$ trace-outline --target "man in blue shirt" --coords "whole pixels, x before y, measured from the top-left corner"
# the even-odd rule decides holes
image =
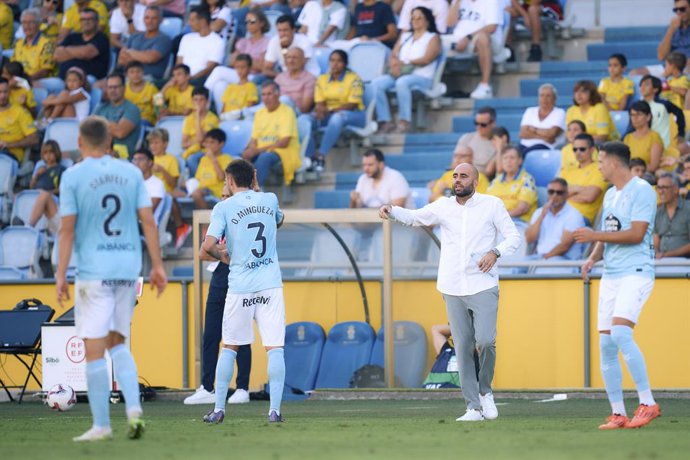
[[[163,78],[170,57],[172,44],[170,38],[160,31],[160,25],[162,21],[162,13],[160,7],[156,6],[148,6],[144,14],[144,23],[146,28],[145,32],[136,33],[130,36],[125,47],[121,48],[118,57],[118,65],[123,67],[132,62],[141,62],[144,67],[144,73],[156,79]]]
[[[75,285],[75,320],[78,336],[84,340],[87,364],[86,368],[89,403],[93,418],[93,427],[73,441],[94,441],[111,438],[109,410],[110,379],[104,354],[107,348],[113,363],[115,376],[124,395],[129,426],[128,437],[135,439],[141,436],[144,428],[136,365],[124,339],[129,335],[132,314],[136,300],[136,282],[141,270],[141,244],[138,226],[140,221],[152,261],[149,283],[161,293],[167,282],[160,255],[157,229],[152,214],[151,205],[141,171],[130,163],[114,159],[105,153],[109,148],[111,139],[106,120],[100,117],[88,117],[80,125],[78,145],[85,160],[64,172],[60,186],[60,213],[62,218],[59,233],[59,258],[56,279],[57,298],[60,303],[70,299],[66,274],[73,248],[76,257],[77,277]]]
[[[633,175],[629,168],[630,150],[625,144],[618,142],[608,142],[601,147],[599,158],[602,177],[613,185],[605,194],[600,232],[583,227],[574,232],[575,241],[579,243],[595,243],[592,253],[582,267],[582,276],[586,280],[594,264],[603,258],[604,268],[599,291],[598,318],[598,328],[600,335],[600,349],[601,371],[613,413],[599,428],[603,430],[642,427],[661,415],[659,406],[655,401],[651,391],[644,358],[633,337],[633,331],[642,309],[654,286],[654,250],[652,238],[656,212],[656,193],[647,182]],[[627,419],[622,390],[622,372],[618,356],[619,350],[623,356],[637,389],[640,404],[631,420]]]
[[[108,101],[101,104],[96,109],[95,114],[103,117],[107,120],[109,133],[112,137],[115,146],[121,146],[122,152],[126,151],[126,159],[132,158],[140,133],[141,125],[140,111],[135,105],[124,98],[125,88],[125,80],[123,75],[118,73],[113,73],[106,78],[106,90]]]
[[[216,406],[202,418],[207,423],[223,423],[225,408],[225,396],[232,376],[234,363],[239,346],[253,343],[254,338],[252,320],[256,320],[263,344],[268,353],[268,372],[270,397],[269,422],[282,422],[280,411],[285,375],[285,367],[283,350],[285,334],[285,316],[282,283],[276,248],[276,233],[283,220],[283,214],[279,207],[275,194],[258,192],[255,166],[245,160],[235,160],[226,167],[226,183],[233,197],[217,204],[212,211],[211,220],[202,248],[206,253],[230,266],[227,297],[224,310],[222,338],[223,346],[216,369]],[[221,252],[215,244],[222,236],[226,236],[226,252]]]

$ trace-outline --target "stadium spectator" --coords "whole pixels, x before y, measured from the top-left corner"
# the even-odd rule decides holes
[[[108,20],[109,14],[106,6],[101,0],[74,0],[74,2],[65,12],[57,40],[58,43],[62,42],[68,35],[83,32],[84,23],[83,12],[90,10],[94,11],[96,15],[95,19],[89,20],[89,26],[107,35],[109,34]]]
[[[156,116],[153,103],[154,94],[158,93],[158,88],[150,82],[145,79],[144,68],[142,64],[136,61],[132,61],[126,67],[126,71],[127,81],[125,89],[125,99],[136,105],[140,112],[141,119],[151,125],[156,124]]]
[[[80,11],[81,28],[79,32],[72,32],[55,48],[55,59],[58,64],[60,78],[64,80],[68,69],[75,66],[81,68],[87,76],[91,75],[97,79],[102,79],[107,75],[110,57],[110,47],[108,38],[104,33],[98,30],[98,22],[99,14],[95,9],[87,8]]]
[[[205,138],[207,132],[215,128],[219,127],[220,121],[216,114],[208,110],[209,102],[209,93],[207,88],[194,88],[192,95],[192,99],[194,110],[188,115],[184,119],[182,130],[182,146],[185,150],[182,154],[182,158],[187,159],[191,170],[197,169],[191,165],[196,163],[203,155],[197,152],[201,152],[201,145]],[[220,196],[220,188],[216,196]],[[195,158],[189,157],[195,154]]]
[[[683,154],[688,153],[689,149],[684,137],[685,135],[685,117],[683,111],[669,101],[659,97],[662,90],[662,83],[660,79],[651,75],[647,75],[641,78],[639,87],[642,99],[649,104],[652,114],[652,129],[660,135],[664,144],[665,151],[672,154],[674,148]]]
[[[453,184],[453,174],[456,167],[463,163],[473,164],[473,152],[470,146],[459,146],[454,150],[450,167],[440,178],[430,183],[431,194],[430,192],[429,202],[433,202],[442,197],[450,197],[454,195]],[[482,173],[478,171],[478,183],[475,190],[479,193],[486,193],[489,183],[487,177]]]
[[[662,62],[670,52],[676,51],[680,52],[686,56],[690,56],[690,0],[675,0],[673,10],[675,14],[671,20],[663,37],[657,49],[657,59]],[[664,66],[660,64],[634,69],[630,75],[645,75],[650,74],[658,78],[662,77],[664,70]]]
[[[26,74],[21,63],[6,60],[2,68],[2,77],[8,80],[10,84],[10,103],[22,106],[28,110],[35,119],[37,105],[29,78]]]
[[[284,0],[256,0],[252,2],[247,2],[249,6],[244,6],[234,9],[232,13],[237,27],[236,36],[241,37],[245,36],[247,31],[246,22],[246,15],[253,9],[259,8],[266,10],[278,11],[284,15],[289,15],[295,22],[300,13],[294,16],[291,7],[287,5],[288,2]],[[299,8],[303,7],[304,1],[300,0]]]
[[[581,213],[589,226],[593,225],[602,203],[605,192],[608,186],[604,180],[598,166],[593,160],[593,156],[596,149],[592,136],[585,133],[577,135],[574,140],[572,146],[578,164],[577,168],[560,169],[559,176],[568,182],[568,201],[570,205]]]
[[[30,181],[30,188],[40,190],[39,194],[33,206],[29,220],[26,224],[31,227],[35,227],[42,217],[45,216],[47,223],[47,229],[52,235],[56,235],[59,228],[60,220],[58,206],[54,197],[59,195],[59,186],[61,177],[65,169],[60,163],[62,155],[59,145],[55,140],[47,140],[43,145],[41,149],[41,157],[43,164],[37,167]]]
[[[679,195],[687,199],[690,199],[690,157],[686,157],[680,161],[681,172],[680,178],[681,182],[680,186]]]
[[[190,83],[190,71],[189,67],[183,64],[178,64],[173,68],[172,77],[163,89],[165,105],[160,111],[159,118],[164,116],[187,115],[191,113],[194,109],[194,105],[192,101],[192,95],[194,88]]]
[[[344,127],[348,125],[363,127],[365,123],[365,117],[363,99],[363,84],[361,78],[354,72],[348,69],[348,54],[341,50],[335,50],[330,53],[329,64],[329,72],[318,77],[314,95],[314,100],[316,104],[314,112],[309,115],[301,115],[309,118],[312,124],[314,133],[318,128],[326,127],[319,148],[314,152],[316,141],[312,135],[308,152],[313,161],[312,165],[316,171],[323,171],[325,167],[325,158],[336,144]]]
[[[565,128],[565,111],[556,106],[557,94],[556,88],[548,82],[540,86],[538,93],[538,106],[527,108],[522,118],[520,126],[520,145],[524,156],[532,150],[547,149],[554,149]]]
[[[10,92],[10,85],[7,79],[0,77],[0,154],[8,156],[20,164],[24,160],[25,149],[33,147],[39,143],[38,134],[33,119],[28,111],[24,108],[18,105],[10,104],[9,98]]]
[[[251,56],[252,62],[249,79],[258,81],[264,66],[264,58],[270,38],[265,35],[270,29],[270,25],[262,9],[260,8],[253,8],[246,16],[246,25],[249,36],[240,38],[236,42],[234,51],[228,58],[228,66],[219,66],[215,67],[203,85],[214,95],[214,100],[219,100],[224,91],[227,84],[236,83],[239,81],[237,74],[233,67],[236,58],[241,54],[247,54]]]
[[[67,70],[65,82],[67,88],[58,95],[48,95],[43,102],[43,116],[41,123],[44,127],[51,122],[53,118],[63,117],[76,118],[80,121],[84,119],[89,115],[90,109],[90,98],[88,79],[81,68],[73,67]]]
[[[581,120],[573,120],[567,124],[566,135],[567,143],[561,149],[561,171],[578,168],[579,164],[573,150],[573,140],[580,134],[586,133],[586,126]]]
[[[597,143],[601,143],[619,136],[608,110],[602,102],[601,97],[594,82],[587,80],[580,80],[575,84],[573,92],[573,101],[574,105],[569,108],[566,113],[566,124],[574,120],[580,120],[585,124],[587,133],[591,134]]]
[[[476,129],[474,133],[467,133],[460,137],[456,146],[456,150],[463,145],[471,147],[474,154],[475,167],[489,178],[493,177],[496,169],[497,153],[491,141],[491,133],[495,126],[496,116],[496,111],[491,107],[485,106],[479,108],[476,113],[474,122]]]
[[[378,208],[386,204],[409,208],[414,207],[408,182],[400,172],[385,165],[385,156],[379,149],[369,149],[362,156],[362,168],[363,172],[358,179],[355,190],[350,193],[350,208]]]
[[[624,76],[627,65],[627,59],[623,54],[617,53],[610,56],[608,60],[608,70],[609,76],[602,79],[599,84],[598,90],[604,104],[609,111],[617,111],[626,110],[628,103],[629,97],[634,94],[634,82]]]
[[[189,22],[192,32],[185,34],[181,39],[177,56],[176,64],[186,64],[190,70],[192,85],[201,86],[215,67],[222,64],[225,51],[225,41],[216,33],[210,27],[211,20],[209,10],[201,6],[196,6],[191,9],[189,16]]]
[[[504,48],[503,28],[504,16],[498,0],[453,0],[450,9],[448,25],[454,28],[453,33],[454,49],[458,51],[478,55],[481,75],[481,81],[469,96],[474,99],[484,99],[493,97],[493,91],[489,83],[494,61],[501,62],[508,58],[507,52]]]
[[[217,33],[223,40],[227,41],[229,38],[232,25],[232,9],[226,4],[225,0],[202,0],[201,5],[206,7],[209,11],[211,15],[211,21],[210,26],[212,31]]]
[[[186,5],[186,0],[138,0],[143,4],[147,6],[156,6],[162,9],[163,17],[177,17],[183,19],[185,13]]]
[[[530,62],[540,62],[542,59],[542,51],[540,46],[542,33],[541,22],[542,17],[546,17],[556,21],[560,21],[564,18],[560,2],[551,0],[510,0],[511,6],[511,16],[522,16],[524,24],[531,32],[531,45],[527,61]]]
[[[628,134],[624,138],[624,143],[630,148],[631,158],[640,158],[644,160],[647,165],[648,170],[653,173],[661,166],[661,162],[663,150],[663,141],[657,132],[651,129],[651,120],[652,116],[650,106],[644,101],[636,101],[629,110],[630,120],[634,131]]]
[[[286,70],[285,59],[285,54],[288,49],[292,47],[298,47],[302,49],[307,59],[306,70],[316,76],[320,75],[320,69],[317,62],[312,58],[313,54],[313,50],[310,40],[303,34],[297,33],[296,29],[295,20],[288,14],[280,16],[277,20],[276,25],[277,35],[272,37],[268,43],[262,72],[264,76],[272,78],[282,71]],[[278,69],[274,69],[277,63]]]
[[[285,55],[285,60],[287,69],[276,76],[275,81],[279,86],[281,90],[281,102],[288,104],[298,113],[309,113],[312,109],[314,105],[314,98],[316,83],[316,77],[305,69],[306,60],[302,48],[293,47],[288,50]]]
[[[110,18],[110,43],[112,48],[119,49],[123,47],[129,38],[136,33],[146,32],[146,27],[144,21],[144,15],[146,10],[145,6],[133,0],[117,0],[118,8],[114,9]]]
[[[203,155],[198,164],[194,177],[199,184],[195,189],[190,191],[190,195],[193,199],[197,209],[207,209],[208,207],[205,198],[210,195],[216,198],[221,198],[223,186],[225,182],[225,168],[232,162],[232,157],[222,152],[226,139],[225,133],[217,127],[208,131],[205,135],[203,141]]]
[[[57,69],[56,63],[54,57],[55,41],[44,34],[39,29],[41,17],[39,9],[31,8],[22,12],[21,17],[21,25],[25,36],[15,42],[14,52],[10,60],[21,63],[26,73],[34,86],[40,85],[41,79],[55,76]]]
[[[497,197],[501,199],[514,222],[526,226],[537,207],[537,191],[534,179],[522,166],[523,157],[518,148],[512,145],[507,145],[500,155],[503,173],[495,177],[488,188],[486,193]]]
[[[567,203],[568,195],[568,182],[561,178],[554,178],[547,185],[548,201],[533,214],[529,225],[525,231],[525,239],[528,244],[536,243],[536,254],[538,259],[563,260],[576,260],[581,258],[583,253],[583,245],[574,242],[572,233],[575,229],[585,226],[583,215]]]
[[[64,17],[63,11],[64,9],[62,0],[42,0],[39,10],[40,14],[39,19],[39,29],[44,35],[54,41],[57,39]]]
[[[389,58],[389,73],[376,78],[372,83],[375,91],[377,120],[382,123],[381,132],[386,133],[393,132],[404,133],[409,130],[412,117],[412,89],[430,89],[436,68],[436,60],[441,51],[441,43],[431,11],[424,7],[416,7],[411,12],[412,30],[401,35]],[[387,92],[390,88],[395,88],[398,105],[397,127],[392,124]]]
[[[490,136],[491,143],[495,152],[499,152],[503,150],[510,142],[510,134],[506,128],[502,126],[497,126],[492,129]],[[498,174],[502,172],[502,167],[498,157],[496,155],[496,159],[493,163],[495,164],[495,174]]]
[[[665,65],[663,76],[665,79],[665,88],[660,95],[671,102],[682,110],[684,106],[685,97],[690,87],[690,82],[687,77],[683,73],[686,65],[687,59],[683,53],[677,52],[672,52],[664,59]]]
[[[403,32],[407,32],[413,30],[412,17],[412,13],[416,8],[421,7],[427,8],[430,12],[434,22],[437,33],[446,33],[449,21],[449,8],[448,1],[444,0],[405,0],[400,12],[397,28]]]
[[[326,46],[336,40],[344,39],[349,31],[350,23],[347,7],[337,0],[309,0],[304,6],[297,20],[300,25],[299,32],[307,36],[313,45],[319,47]]]
[[[172,45],[169,37],[160,31],[160,25],[162,21],[162,13],[160,7],[150,6],[145,9],[143,19],[146,31],[132,34],[121,48],[118,54],[118,65],[125,66],[132,62],[139,62],[143,64],[144,68],[144,74],[154,79],[161,79],[164,75],[167,67]]]
[[[661,200],[661,204],[656,213],[653,235],[654,247],[656,251],[656,259],[675,257],[681,257],[685,258],[690,256],[690,203],[679,196],[679,181],[670,173],[664,173],[658,178],[656,188]]]
[[[11,8],[4,2],[0,2],[0,48],[5,49],[10,49],[13,41],[13,32],[14,14]]]
[[[164,197],[166,192],[164,182],[152,173],[152,168],[154,164],[154,157],[150,150],[146,149],[138,149],[132,156],[132,163],[141,170],[144,180],[144,184],[145,186],[152,204],[152,210],[154,213]]]
[[[109,133],[112,137],[113,142],[113,146],[120,155],[120,157],[129,159],[135,150],[140,133],[140,121],[141,121],[139,109],[133,104],[124,98],[125,87],[125,80],[123,75],[115,73],[108,76],[106,80],[106,89],[108,100],[100,104],[95,111],[95,115],[100,115],[106,119]]]
[[[259,99],[256,85],[248,79],[252,63],[251,56],[247,54],[240,54],[235,60],[235,69],[239,78],[237,83],[228,84],[223,94],[221,111],[222,115],[238,112],[243,109],[251,107],[257,104]]]
[[[264,107],[258,110],[255,114],[250,142],[243,152],[242,157],[246,160],[252,162],[256,168],[257,180],[261,188],[270,173],[279,163],[282,167],[284,184],[289,185],[293,180],[295,171],[302,165],[299,155],[299,137],[295,112],[288,106],[280,102],[280,89],[274,81],[268,81],[262,84],[261,93]]]
[[[364,0],[356,4],[351,20],[351,26],[347,38],[350,42],[357,43],[362,41],[371,42],[379,42],[391,48],[395,45],[397,34],[395,19],[391,6],[386,2],[375,0]]]

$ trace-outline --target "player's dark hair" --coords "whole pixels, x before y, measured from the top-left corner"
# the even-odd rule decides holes
[[[644,159],[637,157],[635,158],[630,159],[629,163],[629,167],[631,168],[640,166],[643,167],[646,171],[647,165]]]
[[[237,55],[234,62],[243,61],[241,62],[246,62],[249,67],[251,68],[252,64],[252,59],[250,55],[245,53],[242,53]]]
[[[248,188],[251,187],[254,175],[254,166],[249,162],[243,159],[238,159],[232,161],[225,169],[226,174],[232,177],[237,187],[244,187]]]
[[[651,116],[648,122],[648,126],[651,127],[652,121],[652,116],[651,109],[648,103],[644,100],[640,100],[635,102],[630,106],[629,113],[631,116],[633,111]]]
[[[108,130],[108,122],[105,118],[98,116],[89,116],[80,123],[79,130],[79,135],[82,140],[92,148],[107,150],[109,146],[110,136]]]
[[[190,67],[184,64],[178,64],[173,67],[173,72],[176,70],[182,70],[185,74],[190,75],[191,72]]]
[[[203,96],[207,99],[209,99],[209,90],[206,88],[202,86],[203,87],[195,87],[192,92],[192,97],[199,95]]]
[[[143,148],[141,148],[136,150],[132,156],[139,154],[144,155],[148,158],[147,159],[153,162],[154,161],[154,157],[152,153],[149,149]]]
[[[125,70],[126,71],[127,71],[133,68],[138,68],[143,70],[144,68],[143,64],[138,61],[132,61],[126,65]]]
[[[628,64],[627,59],[624,54],[618,53],[614,53],[608,58],[610,59],[608,60],[613,59],[617,60],[622,67],[627,67]]]
[[[204,139],[209,138],[213,139],[219,142],[220,143],[225,143],[226,139],[227,139],[226,135],[224,131],[218,128],[215,128],[210,130],[204,135]]]
[[[492,107],[488,106],[484,106],[479,108],[476,112],[478,114],[489,114],[490,116],[491,121],[495,121],[496,119],[496,110]]]
[[[600,148],[600,151],[606,153],[607,156],[613,156],[617,158],[621,164],[628,168],[630,167],[631,155],[630,148],[625,144],[621,142],[617,141],[605,142]]]
[[[374,156],[378,162],[385,162],[385,158],[383,153],[381,150],[373,148],[374,149],[368,149],[368,150],[364,152],[363,157],[367,157]]]
[[[276,24],[287,23],[289,24],[291,29],[295,29],[296,27],[295,20],[292,15],[288,14],[283,14],[285,15],[281,15],[276,21]]]
[[[560,177],[557,177],[548,182],[550,184],[554,183],[559,184],[566,188],[568,187],[568,184],[566,180]]]
[[[590,134],[586,133],[582,133],[577,135],[574,139],[574,141],[577,140],[583,140],[587,142],[589,148],[593,147],[595,144],[595,142],[593,138]]]

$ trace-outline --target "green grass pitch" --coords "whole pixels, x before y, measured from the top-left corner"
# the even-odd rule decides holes
[[[662,417],[643,429],[600,432],[597,427],[608,413],[608,403],[601,399],[574,399],[548,403],[498,398],[499,420],[462,425],[454,419],[463,413],[460,400],[330,401],[287,402],[282,405],[286,423],[268,425],[266,415],[269,403],[263,401],[229,407],[223,425],[207,426],[200,420],[208,406],[185,406],[181,403],[159,401],[144,404],[148,430],[140,441],[132,441],[125,438],[124,408],[122,404],[111,406],[115,439],[101,443],[75,444],[70,439],[90,427],[88,404],[80,403],[69,413],[57,413],[34,401],[20,405],[8,403],[0,404],[0,459],[148,459],[299,459],[482,459],[690,459],[690,399],[661,399]],[[632,400],[627,404],[630,411],[634,410]]]

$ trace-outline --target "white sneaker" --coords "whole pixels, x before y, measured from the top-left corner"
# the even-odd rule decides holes
[[[476,88],[470,95],[471,99],[487,99],[493,97],[493,92],[491,86],[486,84],[480,83]]]
[[[206,390],[202,385],[197,389],[195,393],[184,399],[184,405],[192,405],[211,404],[215,403],[215,394]]]
[[[473,422],[480,421],[484,420],[484,418],[479,410],[469,409],[467,409],[466,413],[462,416],[456,419],[456,421],[463,422]]]
[[[494,398],[492,393],[488,393],[483,396],[480,393],[479,397],[482,410],[483,417],[488,420],[493,420],[498,417],[498,413],[497,408],[494,402]]]
[[[500,64],[505,62],[510,58],[512,54],[509,48],[505,47],[500,51],[500,52],[493,55],[493,62],[496,64]]]
[[[230,404],[238,404],[249,403],[250,401],[249,393],[243,389],[238,389],[228,398],[227,402]]]
[[[112,429],[109,427],[96,427],[94,426],[86,432],[80,436],[72,438],[74,442],[88,442],[112,439]]]

